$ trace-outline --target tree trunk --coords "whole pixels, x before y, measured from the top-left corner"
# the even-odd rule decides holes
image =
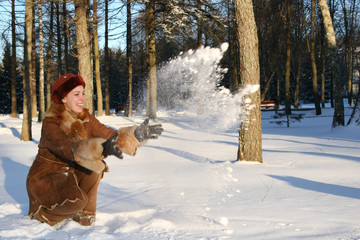
[[[265,81],[265,85],[263,91],[261,95],[261,101],[264,101],[265,100],[270,88],[270,85],[273,78],[277,71],[277,66],[274,71],[271,72],[269,77],[266,80],[266,74],[264,74]]]
[[[347,125],[349,125],[353,123],[359,125],[360,127],[360,110],[359,101],[360,95],[358,94],[355,100],[355,105],[354,105],[352,113],[348,121]]]
[[[235,0],[235,17],[237,24],[237,38],[239,45],[241,82],[244,87],[249,85],[258,87],[257,91],[247,96],[250,100],[251,104],[256,106],[248,109],[248,117],[246,121],[241,124],[239,132],[239,144],[237,160],[239,160],[263,162],[262,157],[262,144],[261,121],[260,98],[260,70],[259,66],[258,43],[257,30],[254,15],[252,0]]]
[[[48,44],[47,54],[46,59],[46,108],[49,109],[51,102],[51,91],[52,79],[54,76],[55,69],[54,68],[52,58],[52,51],[53,35],[53,31],[49,31]],[[54,2],[50,0],[50,29],[53,29],[54,8]]]
[[[238,43],[235,39],[236,39],[236,35],[234,38],[233,47],[233,83],[233,92],[237,92],[239,89],[240,88],[239,73],[238,68],[239,70],[239,62]]]
[[[131,20],[132,22],[131,13],[131,0],[127,0],[127,50],[126,54],[127,62],[127,69],[128,73],[127,80],[128,95],[127,100],[127,107],[125,111],[125,116],[130,117],[128,116],[132,116],[132,107],[133,109],[132,102],[132,37],[131,24],[132,26]]]
[[[310,55],[312,71],[312,82],[313,90],[314,102],[316,111],[316,115],[321,115],[321,111],[319,98],[318,89],[318,85],[317,80],[318,82],[317,74],[317,70],[315,52],[315,7],[316,3],[315,0],[312,0],[311,5],[311,19],[310,48]]]
[[[62,74],[63,76],[62,65],[62,49],[61,44],[62,46],[61,39],[61,30],[60,9],[60,0],[57,0],[56,7],[56,12],[57,20],[56,18],[57,24],[56,23],[57,29],[57,60],[58,74],[59,78]]]
[[[286,54],[285,73],[285,104],[286,114],[289,115],[291,114],[291,108],[290,89],[290,72],[291,68],[290,64],[291,58],[291,47],[290,43],[291,31],[291,18],[290,20],[291,12],[291,4],[290,0],[287,0],[286,4],[287,8],[286,27]]]
[[[341,3],[343,10],[344,25],[345,31],[345,44],[347,59],[347,86],[348,86],[347,90],[348,104],[353,107],[353,99],[352,82],[353,68],[352,70],[353,64],[353,52],[352,47],[354,27],[354,16],[356,1],[354,0],[352,4],[348,4],[343,0],[341,2]],[[348,12],[347,7],[351,8]]]
[[[68,38],[68,30],[67,11],[67,1],[63,1],[62,21],[63,25],[63,29],[64,47],[64,72],[67,73],[68,73],[69,69],[69,61]]]
[[[325,108],[325,82],[326,64],[326,52],[325,41],[324,37],[325,37],[324,29],[322,26],[322,30],[321,37],[322,38],[321,45],[321,102],[322,108]]]
[[[23,79],[24,90],[23,109],[23,118],[21,134],[21,141],[32,141],[31,123],[32,119],[31,112],[30,79],[31,59],[32,45],[33,11],[33,0],[25,0],[25,40],[24,59],[24,63],[25,69]]]
[[[36,36],[35,31],[35,18],[34,11],[35,13],[34,5],[33,3],[32,16],[33,17],[32,24],[33,24],[32,29],[32,42],[31,61],[30,77],[31,99],[31,112],[32,118],[36,118],[37,116],[37,91],[36,72],[36,45],[35,40]]]
[[[295,77],[295,81],[294,96],[294,108],[297,109],[299,108],[299,90],[300,86],[301,70],[301,62],[302,61],[298,60],[297,65],[297,72]]]
[[[335,108],[334,97],[334,73],[335,72],[331,71],[330,80],[330,98],[331,108]],[[337,0],[329,0],[329,8],[330,16],[331,20],[334,19],[335,9],[335,1]],[[330,67],[333,68],[333,66]],[[326,28],[325,31],[326,33]]]
[[[88,21],[87,13],[89,6],[89,0],[74,0],[75,12],[76,41],[77,54],[79,67],[79,73],[83,78],[86,84],[85,93],[87,97],[84,106],[89,109],[89,112],[92,113],[94,112],[93,103],[93,78],[91,58],[91,44],[90,35],[88,30],[87,19]]]
[[[98,31],[97,6],[97,0],[93,0],[93,16],[94,24],[93,22],[94,32],[94,45],[95,75],[96,80],[97,100],[97,116],[102,116],[103,114],[103,99],[101,85],[100,69],[99,50],[98,35]]]
[[[296,48],[295,55],[296,56],[294,59],[296,67],[295,83],[294,94],[294,108],[298,110],[300,103],[300,81],[302,74],[302,69],[301,69],[304,56],[304,51],[303,47],[304,41],[304,29],[303,25],[305,25],[304,1],[305,0],[301,0],[297,5],[296,11],[296,15],[301,16],[299,20],[296,24],[295,33],[296,31],[295,40],[295,50]]]
[[[343,86],[341,82],[340,76],[340,72],[339,68],[340,66],[340,62],[337,53],[336,44],[336,40],[334,31],[332,21],[329,10],[326,0],[319,0],[319,6],[323,17],[323,21],[325,28],[327,38],[328,48],[330,52],[331,63],[334,82],[333,86],[335,107],[334,105],[334,115],[332,125],[333,129],[338,126],[344,126],[344,107],[342,93]]]
[[[156,64],[156,59],[155,36],[155,0],[151,0],[146,4],[147,8],[147,11],[149,15],[147,24],[148,34],[147,39],[148,37],[148,47],[147,45],[148,51],[149,73],[148,77],[149,81],[148,94],[149,92],[149,102],[148,117],[152,119],[157,119],[156,113],[157,109],[157,87]]]
[[[105,0],[105,45],[104,49],[105,59],[105,71],[104,75],[105,79],[105,115],[108,116],[110,115],[110,106],[109,87],[109,64],[110,66],[109,58],[108,39],[108,0]]]
[[[15,0],[12,0],[12,18],[11,22],[12,38],[12,57],[11,62],[12,60],[11,67],[12,65],[11,72],[11,117],[16,119],[17,115],[17,107],[16,88],[16,84],[17,80],[16,71],[17,64],[16,63],[16,38],[15,19],[16,21],[15,14]]]
[[[197,21],[197,46],[198,48],[203,45],[202,42],[203,42],[202,35],[203,34],[202,29],[202,22],[200,18],[198,18]],[[202,2],[199,0],[197,0],[197,8],[200,9],[202,8]]]
[[[348,75],[347,74],[348,92],[348,104],[351,106],[353,106],[353,89],[352,84],[353,68],[352,70],[353,64],[353,54],[350,46],[348,50],[347,48],[347,69],[348,67],[347,71]]]
[[[280,76],[279,76],[280,74],[278,70],[276,76],[277,76],[276,81],[276,85],[277,83],[276,88],[277,88],[276,91],[277,104],[280,108],[281,101],[280,90]]]
[[[44,87],[45,83],[44,78],[44,59],[43,38],[43,32],[42,11],[42,3],[38,1],[38,6],[39,36],[39,86],[39,107],[38,122],[42,122],[44,117],[45,111],[45,96]]]

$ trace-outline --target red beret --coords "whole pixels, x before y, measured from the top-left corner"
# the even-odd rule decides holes
[[[85,89],[85,83],[83,79],[80,75],[75,75],[71,73],[68,73],[58,78],[53,84],[51,89],[52,93],[51,97],[53,101],[57,103],[61,103],[61,100],[72,90],[76,87],[80,85],[82,85]]]

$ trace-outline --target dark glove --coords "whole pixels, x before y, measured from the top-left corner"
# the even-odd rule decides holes
[[[137,127],[134,133],[135,137],[137,138],[139,142],[141,142],[148,139],[157,139],[159,135],[163,132],[164,129],[163,129],[161,124],[152,125],[148,125],[149,121],[149,119],[147,119],[138,127]]]
[[[111,137],[103,143],[102,142],[103,149],[103,153],[102,153],[104,157],[107,157],[109,155],[114,155],[119,158],[122,159],[123,157],[122,152],[119,147],[117,142],[118,132],[116,131],[113,135],[112,137]]]

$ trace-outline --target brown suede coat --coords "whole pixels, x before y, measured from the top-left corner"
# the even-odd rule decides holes
[[[86,109],[74,118],[65,108],[63,104],[58,104],[53,102],[43,121],[38,153],[29,171],[26,184],[30,202],[29,215],[33,216],[43,207],[48,209],[52,209],[69,201],[84,200],[84,194],[79,187],[77,176],[79,174],[89,174],[93,171],[100,173],[105,170],[106,164],[102,161],[104,157],[102,154],[103,149],[101,144],[113,135],[115,131],[117,131],[102,124],[92,115]],[[134,155],[138,144],[137,140],[131,134],[136,127],[119,130],[119,135],[118,142],[123,152]]]

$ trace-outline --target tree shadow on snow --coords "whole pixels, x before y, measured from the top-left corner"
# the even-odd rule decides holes
[[[358,199],[360,199],[360,188],[349,187],[345,186],[338,185],[319,182],[314,181],[301,178],[293,177],[289,176],[285,176],[267,175],[269,176],[276,179],[286,182],[295,187],[303,189],[322,193],[351,198]]]
[[[13,127],[9,127],[5,124],[4,123],[0,123],[0,125],[1,127],[10,129],[12,133],[15,137],[20,139],[21,135],[19,131],[15,128]]]
[[[305,145],[309,145],[310,144],[313,146],[323,147],[330,148],[337,148],[347,150],[347,149],[352,150],[359,150],[360,148],[357,144],[356,148],[355,146],[340,146],[333,144],[326,144],[323,142],[330,142],[328,141],[322,141],[322,138],[319,138],[319,139],[316,143],[314,142],[309,143],[308,141],[301,141],[297,140],[285,139],[271,138],[263,137],[262,139],[266,141],[272,141],[283,142],[287,142],[296,144],[301,145],[301,144]],[[326,140],[328,140],[327,138]]]
[[[181,157],[189,160],[194,162],[201,163],[222,163],[226,161],[224,161],[216,160],[204,157],[187,152],[171,148],[155,146],[150,146],[153,148],[168,152]],[[144,147],[146,147],[145,145]]]
[[[233,145],[237,146],[238,144],[238,142],[224,141],[208,140],[197,140],[185,138],[166,135],[162,135],[161,137],[163,138],[167,138],[177,140],[190,142],[194,142],[209,143],[217,143],[229,145]]]
[[[6,191],[16,202],[20,204],[21,208],[23,214],[26,214],[28,205],[28,198],[26,190],[26,180],[29,169],[29,167],[14,161],[8,157],[2,157],[1,159],[2,167],[5,173],[4,187]]]
[[[295,153],[309,155],[313,155],[318,157],[331,158],[337,158],[343,160],[348,160],[358,162],[360,162],[360,158],[357,156],[351,156],[343,154],[326,153],[322,152],[312,152],[300,151],[274,150],[263,149],[263,152],[283,153]]]

